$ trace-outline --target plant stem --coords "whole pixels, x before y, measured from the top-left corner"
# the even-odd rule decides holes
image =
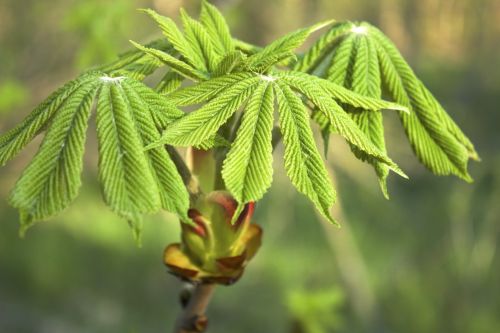
[[[215,289],[215,284],[206,283],[202,283],[196,285],[187,304],[180,315],[178,317],[175,324],[174,333],[200,333],[205,332],[208,322],[208,320],[205,314],[207,308]]]

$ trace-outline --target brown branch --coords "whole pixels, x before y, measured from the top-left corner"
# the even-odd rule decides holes
[[[205,332],[208,324],[208,320],[205,314],[207,308],[215,289],[215,284],[203,283],[195,285],[187,304],[184,308],[182,312],[178,317],[175,324],[174,333],[200,333]]]

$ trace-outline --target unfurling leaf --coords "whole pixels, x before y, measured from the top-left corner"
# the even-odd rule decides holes
[[[234,141],[224,163],[222,174],[226,186],[235,197],[241,204],[259,200],[271,185],[273,172],[272,163],[272,140],[274,97],[272,86],[271,84],[261,83],[254,93],[245,109],[242,122],[239,128]]]

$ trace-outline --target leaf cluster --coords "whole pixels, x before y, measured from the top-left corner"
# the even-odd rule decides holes
[[[203,0],[200,17],[197,21],[181,9],[182,30],[174,21],[151,10],[142,10],[158,24],[165,37],[143,46],[132,41],[136,49],[123,54],[115,61],[83,74],[58,90],[39,106],[18,126],[0,137],[0,161],[3,165],[43,130],[46,134],[38,152],[15,186],[10,201],[21,213],[23,228],[61,212],[76,196],[79,188],[85,139],[91,111],[96,103],[96,123],[99,147],[99,174],[105,202],[117,213],[127,219],[139,234],[141,214],[156,212],[161,208],[177,214],[184,222],[188,222],[189,194],[180,174],[184,172],[172,147],[195,147],[215,151],[220,163],[221,187],[230,191],[241,205],[261,199],[271,185],[273,174],[273,151],[277,137],[283,141],[285,169],[293,185],[310,200],[327,219],[334,222],[329,211],[335,200],[335,192],[315,140],[311,122],[319,123],[326,140],[331,132],[341,135],[350,145],[356,157],[373,165],[384,193],[387,197],[386,178],[391,170],[404,177],[403,171],[387,156],[381,110],[390,109],[398,113],[417,157],[437,175],[453,174],[470,181],[466,166],[468,158],[478,158],[473,146],[428,90],[418,79],[392,43],[379,30],[368,24],[324,22],[289,33],[263,47],[257,47],[234,39],[222,15],[213,5]],[[312,33],[326,27],[330,27],[303,55],[295,52]],[[153,90],[140,82],[163,66],[167,71]]]

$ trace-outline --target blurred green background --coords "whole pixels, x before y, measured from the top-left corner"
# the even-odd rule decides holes
[[[385,332],[404,333],[439,332],[488,333],[500,332],[500,255],[497,245],[500,239],[500,136],[497,129],[500,122],[500,4],[499,0],[283,0],[270,1],[216,0],[237,37],[260,45],[288,31],[326,18],[367,20],[381,27],[398,45],[413,67],[475,144],[484,162],[471,164],[472,186],[450,177],[435,177],[418,164],[408,147],[397,118],[387,112],[389,153],[410,176],[410,182],[395,176],[390,178],[391,201],[384,200],[371,167],[355,161],[345,142],[335,137],[328,160],[340,198],[333,214],[344,224],[341,230],[324,223],[315,214],[310,204],[294,191],[282,171],[282,160],[277,157],[273,188],[259,204],[255,218],[265,229],[264,245],[238,285],[219,288],[208,313],[212,319],[210,332],[266,333]],[[178,239],[178,224],[170,214],[152,216],[146,220],[143,247],[138,249],[125,222],[113,216],[101,201],[96,176],[96,147],[94,135],[89,135],[84,182],[80,197],[63,215],[33,227],[24,240],[18,238],[17,212],[7,205],[8,192],[38,146],[39,139],[0,172],[0,333],[168,332],[178,311],[177,293],[182,284],[167,273],[161,261],[163,246]],[[148,7],[177,18],[178,8],[184,6],[195,15],[199,6],[198,0],[78,0],[0,0],[0,134],[13,126],[49,93],[84,68],[113,59],[115,54],[129,49],[128,39],[145,42],[160,35],[155,25],[135,8]]]

